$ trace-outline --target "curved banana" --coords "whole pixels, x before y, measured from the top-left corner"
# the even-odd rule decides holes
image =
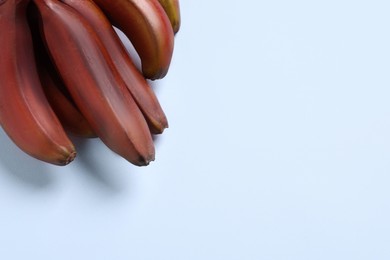
[[[168,16],[172,26],[174,33],[177,33],[179,31],[181,23],[180,9],[179,0],[158,0],[163,7],[165,11]]]
[[[153,141],[146,122],[143,116],[119,75],[113,68],[113,65],[99,38],[83,17],[68,6],[57,0],[33,0],[39,10],[42,22],[42,33],[51,56],[73,99],[82,113],[100,138],[109,148],[135,165],[141,166],[149,164],[154,158],[155,151]]]
[[[170,64],[173,52],[174,42],[174,33],[169,19],[160,3],[156,0],[94,0],[95,3],[102,9],[114,26],[120,29],[130,40],[141,59],[142,70],[145,77],[153,80],[162,78],[167,74]]]
[[[26,10],[29,0],[9,0],[0,2],[0,30],[2,34],[0,39],[0,123],[4,130],[18,147],[28,154],[40,160],[59,165],[65,165],[71,162],[74,158],[76,154],[74,147],[64,131],[58,119],[52,110],[44,94],[35,66],[35,62],[31,37],[27,21]]]
[[[153,134],[161,134],[168,126],[168,122],[166,117],[153,90],[133,63],[125,47],[122,43],[119,37],[114,30],[112,26],[99,7],[91,0],[60,0],[71,7],[84,17],[93,28],[101,40],[109,54],[116,68],[143,114],[148,124],[150,129]]]

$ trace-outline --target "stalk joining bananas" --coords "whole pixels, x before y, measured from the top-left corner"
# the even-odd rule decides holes
[[[67,133],[85,137],[98,137],[113,151],[135,165],[144,167],[154,160],[155,150],[152,135],[161,134],[168,125],[167,119],[152,88],[148,84],[147,79],[154,80],[163,78],[167,74],[173,53],[174,37],[180,26],[179,0],[0,0],[0,30],[2,34],[0,40],[0,117],[0,123],[5,132],[20,149],[35,158],[56,165],[66,165],[75,159],[76,151]],[[129,38],[141,60],[142,70],[137,69],[112,25],[118,28]]]

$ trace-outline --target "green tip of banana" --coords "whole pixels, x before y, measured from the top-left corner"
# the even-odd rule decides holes
[[[172,28],[175,34],[179,31],[181,23],[180,9],[179,2],[178,0],[159,0],[159,1],[166,13],[169,18]]]

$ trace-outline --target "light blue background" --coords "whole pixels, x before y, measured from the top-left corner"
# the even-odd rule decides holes
[[[388,1],[302,1],[284,1],[181,0],[183,26],[176,39],[175,54],[169,75],[163,80],[153,84],[170,121],[170,127],[157,141],[157,159],[148,168],[136,168],[112,153],[96,140],[84,141],[75,139],[80,155],[71,165],[62,168],[43,164],[21,153],[1,131],[0,170],[0,259],[15,260],[23,259],[164,260],[301,260],[390,259],[390,101],[390,5]]]

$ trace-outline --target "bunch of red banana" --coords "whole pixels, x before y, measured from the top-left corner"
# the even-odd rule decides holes
[[[178,0],[0,0],[0,125],[18,147],[28,154],[40,160],[57,165],[66,165],[75,158],[76,151],[67,133],[88,137],[98,137],[113,151],[135,165],[141,166],[149,164],[155,158],[155,151],[152,135],[162,133],[169,124],[155,94],[146,79],[162,79],[167,73],[173,52],[174,34],[179,30],[180,22]],[[118,28],[129,38],[141,60],[142,70],[138,70],[112,25]]]

